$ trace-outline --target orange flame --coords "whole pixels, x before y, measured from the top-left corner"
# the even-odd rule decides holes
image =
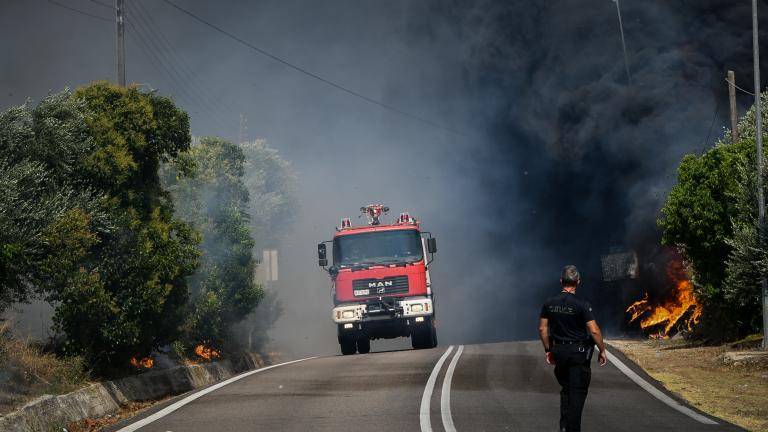
[[[642,299],[631,304],[625,311],[631,315],[629,322],[633,322],[642,317],[640,321],[640,326],[643,330],[663,326],[660,331],[649,336],[651,338],[667,338],[670,331],[680,323],[689,331],[700,322],[703,307],[697,301],[694,295],[692,283],[686,279],[679,280],[678,275],[682,274],[682,264],[674,261],[670,266],[669,271],[670,277],[677,281],[671,295],[660,304],[651,304],[647,291]]]
[[[152,358],[151,357],[147,357],[139,359],[135,357],[134,357],[130,359],[130,364],[135,367],[141,369],[151,369],[153,366],[154,362]]]
[[[207,346],[203,344],[198,344],[194,349],[195,354],[204,359],[208,361],[212,361],[213,360],[221,357],[221,353],[213,348]]]

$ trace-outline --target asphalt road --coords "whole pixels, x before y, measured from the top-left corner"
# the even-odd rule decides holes
[[[159,418],[162,410],[184,401],[184,397],[177,398],[139,417],[133,423],[154,415],[157,419],[139,429],[143,432],[248,431],[453,431],[558,431],[558,388],[550,366],[546,365],[538,341],[496,344],[457,346],[416,351],[410,350],[374,353],[363,355],[317,358],[277,367],[251,375],[212,391]],[[600,368],[594,363],[592,384],[584,413],[583,431],[733,431],[742,430],[721,420],[701,417],[697,420],[669,406],[631,380],[613,364]],[[702,424],[707,420],[718,424]]]

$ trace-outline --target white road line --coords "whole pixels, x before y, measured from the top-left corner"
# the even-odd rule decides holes
[[[422,432],[432,432],[430,416],[430,403],[437,377],[438,376],[443,364],[453,349],[453,346],[449,346],[445,353],[443,354],[435,365],[429,377],[422,396],[420,410],[420,427]]]
[[[718,423],[707,417],[700,414],[681,404],[659,390],[649,383],[628,367],[612,354],[608,352],[607,354],[610,361],[612,363],[629,378],[663,403],[703,424],[717,425]]]
[[[218,389],[232,383],[251,375],[275,368],[316,358],[315,357],[306,358],[269,366],[247,372],[206,388],[190,395],[183,399],[170,405],[167,407],[137,422],[118,430],[118,432],[133,432],[171,413],[201,397]]]
[[[459,359],[464,349],[464,345],[460,345],[452,359],[447,369],[443,382],[441,392],[441,415],[444,428],[446,432],[457,432],[452,418],[450,403],[450,394],[453,375]]]

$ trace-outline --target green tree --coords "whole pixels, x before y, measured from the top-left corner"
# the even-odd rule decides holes
[[[200,268],[191,280],[191,298],[188,317],[188,337],[192,343],[205,342],[219,348],[225,347],[225,342],[230,341],[232,327],[240,321],[256,307],[263,296],[262,288],[255,283],[254,274],[256,264],[253,254],[254,242],[252,238],[248,210],[249,194],[243,182],[245,166],[245,156],[238,146],[219,138],[205,137],[190,149],[184,160],[169,167],[166,176],[169,187],[178,203],[177,214],[197,227],[202,233],[202,258]],[[180,172],[193,171],[191,176],[180,175]]]
[[[754,330],[757,326],[759,274],[767,269],[765,253],[758,241],[756,217],[755,142],[755,111],[751,108],[739,122],[740,140],[732,144],[728,142],[729,132],[711,149],[700,156],[686,155],[678,168],[678,181],[668,196],[659,224],[663,230],[663,243],[677,247],[691,264],[696,297],[704,304],[704,322],[707,335],[716,338],[735,336]],[[768,102],[768,96],[762,94],[763,103]]]
[[[73,256],[81,254],[83,245],[92,245],[95,241],[93,230],[104,232],[109,231],[109,221],[99,205],[99,196],[73,174],[77,163],[94,148],[85,124],[86,110],[83,101],[71,97],[67,90],[47,97],[34,107],[29,103],[0,112],[0,313],[14,302],[26,302],[34,295],[41,295],[55,287],[80,283],[81,273],[77,265],[72,264]],[[79,222],[79,227],[68,231],[70,239],[59,238],[57,231],[73,221]]]
[[[738,183],[740,192],[736,204],[737,210],[732,217],[733,236],[726,241],[731,249],[726,265],[726,277],[723,289],[724,298],[739,311],[735,318],[740,328],[746,331],[758,331],[762,326],[761,277],[768,274],[768,250],[758,234],[757,181],[757,164],[755,150],[755,111],[753,106],[739,122],[741,143],[746,146],[744,157],[739,167]],[[762,182],[764,186],[768,185],[768,175],[764,157],[763,178]],[[761,93],[761,101],[764,107],[768,102],[768,93]],[[763,124],[768,116],[763,112]],[[762,238],[767,239],[768,232],[764,232]]]
[[[173,204],[169,194],[162,187],[159,176],[160,163],[174,159],[190,145],[189,124],[187,114],[177,109],[170,99],[153,94],[140,93],[137,88],[121,88],[102,81],[77,89],[74,97],[83,101],[87,110],[86,125],[94,149],[79,162],[76,171],[85,183],[107,197],[101,203],[113,220],[114,230],[99,235],[99,240],[89,252],[95,273],[94,286],[78,285],[52,292],[50,298],[59,304],[53,317],[57,326],[66,336],[64,347],[67,352],[84,353],[107,364],[126,362],[132,356],[145,356],[153,349],[173,341],[179,336],[184,319],[184,307],[188,297],[187,278],[192,274],[198,263],[198,234],[185,223],[173,218]]]
[[[0,306],[29,299],[30,293],[38,292],[55,305],[54,324],[61,338],[61,350],[67,354],[84,354],[96,369],[125,365],[132,356],[145,356],[153,349],[177,339],[185,319],[185,306],[188,298],[187,279],[197,266],[199,236],[188,224],[173,218],[173,202],[161,185],[158,172],[161,162],[173,160],[190,147],[188,117],[167,98],[99,82],[78,89],[74,94],[67,91],[50,96],[32,109],[27,105],[10,109],[0,115],[0,263],[2,286]]]
[[[252,229],[257,248],[268,248],[275,247],[283,235],[290,230],[295,220],[299,208],[297,194],[297,177],[289,162],[280,157],[277,150],[268,147],[265,140],[257,140],[252,142],[242,143],[241,147],[245,157],[245,172],[244,183],[251,197],[250,220]]]
[[[694,280],[698,297],[706,301],[721,301],[721,289],[725,274],[725,262],[731,249],[726,240],[733,234],[731,220],[737,209],[737,202],[740,194],[739,175],[739,167],[749,149],[748,143],[741,142],[734,145],[720,143],[699,157],[692,155],[685,155],[678,169],[678,182],[672,189],[662,210],[663,217],[658,221],[663,230],[662,241],[668,245],[677,246],[683,254],[692,264],[694,272]]]
[[[768,273],[768,254],[759,239],[758,230],[756,172],[756,166],[754,157],[743,164],[740,175],[740,184],[742,193],[737,203],[738,212],[732,218],[733,236],[725,241],[731,247],[731,251],[726,262],[726,276],[723,286],[723,294],[725,299],[738,313],[734,317],[737,327],[749,331],[757,331],[762,327],[761,316],[761,277]],[[768,181],[768,176],[764,176],[763,182]]]
[[[269,248],[277,248],[281,239],[293,226],[299,209],[297,190],[297,177],[289,162],[282,158],[275,149],[269,148],[265,140],[258,140],[240,144],[245,156],[245,185],[248,190],[251,202],[250,211],[251,232],[254,238],[257,251]],[[264,347],[268,340],[267,332],[282,314],[283,308],[277,295],[272,292],[267,292],[263,301],[244,323],[243,333],[247,334],[249,348]]]

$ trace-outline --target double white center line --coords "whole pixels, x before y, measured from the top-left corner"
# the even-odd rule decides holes
[[[435,365],[429,377],[422,396],[420,410],[420,426],[422,432],[432,432],[430,413],[430,408],[431,400],[437,378],[443,365],[453,350],[454,346],[449,346],[445,353],[442,355]],[[460,345],[450,363],[443,378],[440,403],[441,415],[443,426],[446,432],[454,432],[456,431],[452,418],[450,403],[450,391],[454,372],[458,361],[464,349],[464,345]]]

